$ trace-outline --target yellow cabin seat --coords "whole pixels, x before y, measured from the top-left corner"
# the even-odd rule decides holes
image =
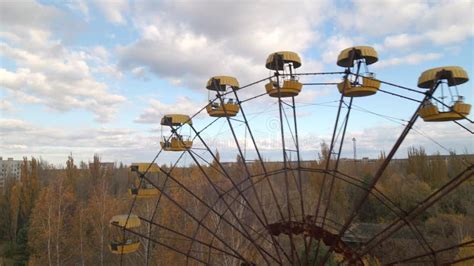
[[[160,144],[164,151],[184,151],[191,148],[193,143],[191,140],[186,140],[178,139],[177,137],[173,137],[168,141],[161,141]]]
[[[431,104],[427,104],[422,107],[419,111],[419,115],[424,121],[429,122],[436,122],[451,121],[464,119],[470,113],[471,105],[465,103],[461,101],[456,101],[452,107],[452,111],[440,112],[436,105]]]
[[[137,251],[140,245],[140,242],[138,241],[132,241],[129,239],[124,242],[113,242],[109,244],[109,248],[112,253],[120,255],[121,254],[127,254],[132,253]]]
[[[240,109],[240,107],[238,104],[229,102],[222,105],[222,104],[215,102],[207,105],[206,109],[208,113],[211,117],[232,117],[237,115]]]
[[[380,81],[364,77],[362,77],[362,81],[363,80],[361,85],[352,85],[348,79],[346,79],[342,82],[338,84],[337,85],[339,92],[344,94],[344,96],[349,97],[362,97],[372,95],[376,93],[380,87],[381,84]]]
[[[422,117],[426,122],[426,118],[435,116],[439,114],[438,107],[432,104],[428,104],[426,105],[421,107],[418,113],[420,117]]]
[[[279,90],[276,82],[270,82],[265,85],[266,90],[268,95],[272,97],[291,97],[296,96],[301,92],[303,84],[298,81],[293,79],[289,79],[291,80],[285,80],[283,81],[283,85]]]

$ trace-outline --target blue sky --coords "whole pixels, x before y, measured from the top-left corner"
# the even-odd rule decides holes
[[[342,71],[334,62],[342,49],[355,45],[371,45],[378,51],[380,60],[369,67],[379,79],[414,88],[420,73],[429,68],[448,65],[462,66],[472,78],[474,69],[473,39],[474,31],[474,2],[466,1],[256,1],[31,1],[1,1],[0,8],[0,156],[8,157],[36,156],[56,164],[62,164],[70,153],[78,160],[88,160],[97,152],[105,161],[149,161],[159,149],[160,129],[159,120],[164,113],[192,114],[207,103],[206,81],[213,75],[233,75],[244,85],[268,76],[264,63],[268,54],[281,50],[298,51],[303,61],[301,72]],[[333,126],[338,96],[335,86],[306,86],[297,98],[299,133],[303,159],[316,159],[320,143],[329,140]],[[351,114],[343,156],[352,157],[352,137],[357,139],[358,156],[375,157],[381,151],[388,151],[403,128],[400,120],[393,121],[365,112],[355,111]],[[429,153],[455,151],[459,153],[474,152],[473,136],[454,123],[425,123],[419,120],[396,156],[405,157],[407,147],[423,145]],[[265,158],[279,160],[281,155],[276,99],[263,97],[243,104]],[[378,92],[375,96],[354,99],[354,105],[376,113],[407,120],[417,106],[408,101]],[[233,160],[237,152],[226,121],[221,119],[202,134],[213,149],[218,149],[224,160]],[[241,98],[245,98],[265,92],[262,83],[240,91]],[[459,86],[459,90],[469,104],[474,99],[472,82]],[[341,76],[301,78],[306,82],[338,81]],[[197,129],[202,128],[213,120],[202,114],[194,120]],[[384,86],[381,88],[421,99],[420,95],[411,94],[396,88]],[[245,143],[244,127],[235,122],[240,142]],[[177,155],[168,153],[160,157],[160,163],[172,162]],[[247,138],[249,159],[254,155]],[[463,120],[464,125],[472,129],[472,125]]]

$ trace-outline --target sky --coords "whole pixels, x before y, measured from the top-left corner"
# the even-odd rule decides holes
[[[236,76],[242,86],[272,75],[264,66],[267,56],[273,52],[285,50],[297,52],[302,59],[301,73],[343,71],[335,62],[341,49],[357,45],[370,45],[378,51],[379,61],[367,67],[381,80],[416,89],[419,74],[429,68],[454,65],[463,67],[471,78],[474,73],[474,2],[469,0],[431,1],[377,0],[332,1],[328,0],[308,1],[128,1],[124,0],[90,1],[73,0],[59,1],[0,0],[0,156],[18,158],[35,156],[57,165],[63,164],[70,154],[78,161],[89,161],[96,153],[105,161],[125,162],[150,161],[159,150],[159,139],[170,132],[160,126],[160,118],[167,113],[194,114],[208,103],[208,92],[204,87],[209,78],[216,75]],[[418,105],[414,102],[380,92],[372,96],[354,99],[354,108],[350,116],[341,156],[352,158],[354,138],[358,157],[377,157],[381,151],[388,152]],[[321,143],[330,141],[336,115],[339,93],[334,85],[304,86],[300,95],[296,97],[298,133],[302,159],[309,160],[317,158]],[[453,122],[427,123],[419,119],[395,156],[404,158],[410,146],[423,146],[428,153],[474,153],[474,142],[471,134]],[[282,160],[279,112],[276,99],[265,96],[245,102],[243,106],[258,147],[266,160]],[[233,161],[238,151],[227,121],[221,118],[201,132],[202,139],[213,150],[218,150],[223,161]],[[256,155],[240,114],[233,123],[239,143],[250,160]],[[239,90],[240,99],[245,99],[264,93],[264,82]],[[301,76],[301,82],[335,82],[341,80],[341,75]],[[456,88],[469,104],[474,102],[474,89],[471,81]],[[198,131],[214,121],[203,112],[194,118],[193,124]],[[420,100],[424,96],[382,84],[382,89]],[[178,153],[163,152],[157,163],[170,163],[176,160]],[[196,153],[209,160],[202,142],[195,140]],[[290,147],[293,140],[291,131],[285,126],[285,141]],[[472,130],[474,126],[467,121],[459,122]],[[289,120],[293,124],[291,110],[286,110]],[[188,156],[182,162],[191,163],[193,159]],[[183,127],[184,135],[191,131]]]

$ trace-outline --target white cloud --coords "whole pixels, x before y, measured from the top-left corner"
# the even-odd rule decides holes
[[[263,66],[263,62],[269,53],[279,50],[292,50],[300,53],[303,58],[303,65],[307,70],[305,54],[314,56],[314,51],[309,50],[317,47],[322,50],[320,62],[334,66],[338,55],[342,49],[355,45],[371,45],[392,58],[384,61],[381,67],[403,64],[416,64],[429,60],[441,59],[441,54],[437,51],[430,53],[417,51],[429,43],[443,45],[459,43],[472,34],[470,23],[464,23],[457,16],[444,14],[446,9],[453,14],[458,8],[463,16],[472,11],[468,2],[458,1],[451,7],[449,2],[439,2],[419,1],[407,3],[403,1],[355,1],[349,9],[341,5],[336,8],[332,3],[307,1],[296,4],[290,1],[277,4],[263,1],[251,5],[246,2],[238,3],[201,1],[197,3],[187,1],[171,2],[144,2],[135,3],[132,7],[131,20],[141,35],[135,42],[118,48],[121,69],[132,71],[136,77],[143,78],[143,73],[151,73],[175,85],[196,89],[202,89],[203,85],[210,76],[222,74],[235,76],[244,84],[264,77],[270,73]],[[319,29],[330,33],[323,39]],[[272,16],[261,16],[269,11],[271,5]],[[299,14],[288,19],[289,11]],[[331,26],[336,26],[336,35],[329,30]],[[237,16],[229,15],[228,10],[232,10]],[[442,23],[438,22],[439,18],[447,19]],[[375,43],[381,37],[383,43]],[[407,51],[408,55],[397,56]],[[343,31],[338,25],[343,25]]]
[[[429,155],[439,152],[442,154],[448,154],[451,150],[459,154],[466,152],[471,153],[474,151],[474,143],[472,140],[472,135],[453,123],[426,123],[420,120],[415,125],[403,142],[394,157],[406,158],[407,154],[407,149],[413,146],[418,147],[423,146]],[[352,158],[353,149],[351,139],[356,137],[357,145],[357,153],[359,157],[365,156],[376,158],[381,151],[387,153],[392,149],[395,142],[403,130],[404,126],[380,125],[357,130],[348,129],[344,146],[342,152],[342,157],[346,157]],[[328,144],[330,141],[330,136],[313,136],[303,135],[300,141],[302,147],[306,150],[319,150],[319,143],[323,140]]]
[[[33,156],[37,157],[46,156],[46,159],[56,162],[63,162],[69,153],[73,153],[76,159],[85,160],[90,159],[95,152],[105,156],[105,160],[120,160],[128,162],[135,159],[145,157],[155,151],[149,147],[158,147],[158,138],[146,132],[142,132],[126,128],[80,128],[44,127],[32,124],[23,120],[13,119],[0,119],[0,132],[2,132],[2,138],[0,142],[0,148],[3,154],[12,157]]]
[[[4,99],[0,99],[0,111],[3,112],[9,112],[13,110],[13,105],[8,101]]]
[[[107,50],[100,46],[77,50],[68,48],[62,44],[61,40],[54,39],[53,34],[48,27],[55,20],[63,15],[54,8],[31,2],[19,2],[3,3],[1,21],[4,30],[0,34],[0,56],[13,62],[14,66],[0,68],[0,89],[4,90],[8,99],[23,103],[30,103],[43,104],[52,110],[65,111],[76,109],[85,109],[95,114],[97,122],[109,122],[117,111],[117,105],[126,100],[123,96],[112,93],[106,83],[97,81],[93,74],[98,73],[104,73],[117,77],[121,77],[121,73],[112,64],[108,63],[109,54]],[[32,20],[38,19],[37,23],[32,23],[26,18],[36,13]],[[23,8],[29,10],[28,14],[24,12]],[[3,17],[3,13],[9,14]],[[10,14],[17,14],[17,17]]]
[[[103,122],[110,121],[115,113],[117,104],[125,100],[123,96],[110,94],[106,90],[106,85],[89,78],[79,79],[72,79],[47,76],[41,73],[35,73],[28,69],[20,68],[15,72],[11,72],[4,69],[0,68],[0,87],[7,88],[14,96],[18,96],[17,100],[24,103],[42,103],[54,110],[63,111],[67,111],[76,108],[80,108],[89,110],[95,114],[98,121]]]
[[[21,157],[25,155],[42,156],[46,155],[47,159],[59,162],[64,161],[67,154],[72,152],[77,160],[87,160],[95,152],[105,156],[106,160],[121,160],[126,162],[150,159],[159,147],[157,132],[142,131],[125,128],[79,128],[43,127],[16,119],[0,119],[0,130],[2,137],[0,148],[7,156]],[[444,147],[459,153],[470,152],[474,151],[474,143],[470,134],[453,123],[426,123],[419,120],[399,149],[396,157],[405,157],[407,148],[411,146],[423,146],[430,155],[438,151],[444,154],[449,153]],[[380,151],[388,152],[392,147],[404,127],[400,126],[379,125],[358,130],[348,129],[342,157],[352,157],[352,146],[350,141],[354,136],[357,140],[357,147],[359,156],[368,156],[374,159]],[[281,153],[281,149],[277,118],[270,116],[262,126],[252,123],[258,147],[264,154],[265,158],[272,160],[279,160]],[[233,140],[229,134],[228,129],[225,127],[218,132],[212,131],[209,136],[207,131],[203,137],[210,147],[218,149],[225,160],[233,160],[237,151]],[[316,134],[312,132],[300,132],[300,146],[304,153],[305,158],[314,159],[322,141],[330,142],[330,134]],[[239,143],[243,144],[245,140],[242,134],[238,134]],[[252,145],[248,144],[247,149],[250,157],[253,152]],[[292,138],[288,135],[286,141],[289,146],[292,142]],[[164,162],[171,157],[164,156],[159,161]],[[195,147],[200,146],[200,142],[196,140]],[[157,106],[166,106],[158,102]],[[262,132],[256,129],[262,127]],[[433,141],[440,143],[442,147]],[[221,126],[216,124],[217,129]]]
[[[20,28],[47,28],[51,22],[61,16],[60,11],[53,7],[43,5],[33,0],[24,0],[20,1],[0,1],[0,20],[2,24],[2,28],[12,29],[13,28],[19,29]]]
[[[121,66],[125,68],[136,69],[145,66],[151,72],[161,78],[167,79],[175,84],[181,84],[194,89],[202,89],[209,78],[215,75],[233,75],[238,77],[242,81],[247,82],[252,81],[257,77],[264,77],[267,72],[263,66],[263,62],[259,65],[254,64],[250,58],[232,54],[228,54],[226,50],[222,45],[213,43],[202,36],[197,36],[191,33],[182,34],[173,32],[165,32],[156,39],[143,39],[131,46],[119,49],[119,53],[122,58]]]
[[[388,50],[397,49],[403,49],[412,48],[415,46],[420,45],[423,41],[423,36],[419,35],[412,35],[404,33],[396,35],[392,35],[385,37],[383,45],[383,48]]]
[[[40,104],[54,110],[63,111],[79,109],[93,113],[99,121],[110,121],[125,98],[117,93],[104,80],[112,78],[119,84],[122,77],[130,74],[139,79],[147,81],[150,74],[169,81],[172,85],[199,90],[202,95],[202,101],[189,97],[180,96],[170,102],[162,98],[146,101],[149,105],[134,121],[138,123],[158,124],[163,114],[170,113],[193,114],[206,104],[204,85],[209,77],[215,75],[235,75],[243,85],[269,75],[270,71],[265,69],[264,62],[269,53],[280,50],[294,50],[302,56],[303,66],[299,71],[317,72],[323,70],[323,64],[331,65],[331,69],[338,69],[335,64],[337,56],[342,49],[355,45],[373,45],[384,55],[374,67],[381,68],[406,64],[417,64],[427,61],[441,59],[445,49],[457,49],[462,42],[473,36],[472,1],[355,1],[354,5],[342,10],[347,3],[335,8],[330,1],[261,1],[253,2],[207,1],[99,1],[95,3],[79,0],[69,1],[66,9],[81,13],[90,22],[97,22],[91,7],[97,7],[106,20],[115,25],[128,25],[127,31],[105,32],[104,39],[121,42],[124,34],[134,31],[140,37],[129,44],[121,44],[114,52],[97,43],[89,47],[78,47],[69,41],[61,40],[53,30],[63,27],[59,22],[67,16],[54,5],[49,6],[34,1],[4,1],[0,3],[0,55],[10,62],[0,67],[0,86],[6,97],[0,101],[0,111],[12,110],[16,103]],[[0,120],[0,131],[9,135],[0,142],[2,151],[20,154],[25,147],[30,153],[64,158],[71,150],[89,157],[94,151],[103,152],[114,158],[125,156],[139,156],[152,145],[156,145],[157,139],[134,130],[119,128],[85,129],[45,128],[17,120]],[[363,153],[390,149],[396,135],[397,127],[381,126],[351,132],[357,139]],[[468,142],[472,148],[472,141],[444,124],[422,126],[429,136],[441,139],[446,146],[457,148]],[[264,96],[244,106],[247,114],[275,107],[275,99]],[[311,102],[335,89],[305,86],[298,100]],[[325,135],[310,135],[300,131],[305,149],[318,150],[320,141],[329,138]],[[277,151],[278,136],[274,139],[263,136],[256,141],[267,151]],[[241,100],[264,92],[263,83],[240,91]],[[437,147],[424,138],[410,134],[405,143],[412,145],[420,144]],[[335,81],[335,76],[318,77],[314,81]],[[228,151],[235,152],[235,147],[226,139]],[[304,76],[302,82],[312,82],[314,77]],[[299,116],[311,114],[301,109]],[[126,28],[107,25],[114,30]],[[344,151],[349,153],[350,145]],[[159,95],[167,98],[171,95]]]
[[[0,119],[0,131],[6,135],[8,133],[18,133],[28,131],[31,127],[29,124],[22,120],[14,119]]]
[[[456,124],[448,122],[440,123],[434,123],[424,122],[420,119],[416,124],[414,128],[414,132],[409,135],[406,140],[404,145],[407,147],[410,146],[422,146],[427,147],[428,151],[432,153],[439,151],[446,154],[448,152],[443,148],[446,148],[452,151],[456,151],[458,154],[463,153],[467,150],[470,153],[474,152],[474,142],[472,138],[472,134],[467,132],[467,131]],[[443,146],[442,147],[432,141],[433,139]]]
[[[384,35],[388,33],[400,33],[411,30],[416,30],[420,32],[426,31],[432,29],[446,29],[453,25],[459,26],[466,24],[466,19],[472,19],[472,2],[468,0],[450,1],[435,1],[423,0],[408,2],[401,0],[353,0],[353,6],[347,7],[339,17],[340,23],[347,28],[353,28],[367,35]]]
[[[90,54],[95,57],[102,61],[106,61],[110,56],[110,54],[108,50],[105,47],[101,46],[96,46],[91,49],[90,50]]]
[[[471,153],[474,151],[474,142],[472,139],[472,135],[453,123],[426,123],[420,120],[416,124],[404,141],[396,153],[395,157],[406,158],[407,154],[407,149],[412,146],[418,147],[423,146],[429,155],[439,152],[442,154],[447,154],[452,151],[461,154],[466,152]],[[403,130],[404,126],[382,125],[384,124],[356,130],[348,128],[342,152],[342,158],[352,158],[353,152],[352,138],[356,138],[357,146],[357,153],[359,157],[364,157],[377,158],[380,152],[388,153],[392,149],[395,142]],[[264,152],[271,157],[266,159],[277,160],[281,158],[281,139],[279,129],[279,120],[275,117],[269,117],[265,120],[264,131],[257,135],[256,141],[260,151]],[[313,160],[320,149],[320,145],[323,141],[329,144],[331,139],[330,131],[324,134],[311,132],[299,131],[299,141],[301,151],[307,155],[311,154]],[[210,146],[216,148],[227,156],[237,153],[234,141],[225,134],[220,134],[218,138],[211,141]],[[285,141],[287,145],[293,145],[293,139],[287,134]],[[252,145],[248,143],[247,150],[251,154],[254,150]],[[238,137],[241,144],[246,141],[242,135]]]
[[[136,67],[132,69],[131,72],[134,76],[138,78],[142,78],[145,79],[146,77],[146,71],[145,67]]]
[[[129,5],[127,0],[111,0],[107,1],[101,0],[95,0],[95,4],[103,14],[108,21],[114,24],[121,25],[126,24],[125,12],[129,9]]]
[[[89,9],[88,2],[84,0],[73,0],[65,4],[72,10],[78,11],[84,16],[86,21],[87,21],[90,19],[89,14]]]
[[[193,115],[203,107],[206,103],[200,104],[196,103],[190,98],[186,96],[178,96],[175,102],[168,104],[156,99],[150,99],[149,102],[150,106],[144,110],[142,114],[134,121],[140,123],[159,124],[162,117],[166,114],[178,113],[179,114]]]
[[[471,26],[465,25],[467,24],[461,25],[451,25],[441,29],[434,29],[426,32],[427,39],[438,45],[446,45],[456,43],[463,41],[469,37],[474,35],[474,30],[472,26],[474,21],[471,21]],[[471,14],[471,19],[472,17],[473,14]]]
[[[461,42],[474,35],[474,29],[472,26],[474,22],[474,17],[472,1],[467,0],[451,1],[436,1],[422,0],[409,2],[402,0],[385,0],[381,1],[369,0],[355,0],[352,5],[341,11],[337,17],[340,24],[348,31],[356,30],[360,34],[365,36],[384,37],[384,49],[409,49],[413,50],[421,45],[447,45]]]
[[[337,58],[339,54],[343,49],[354,46],[355,45],[355,41],[351,38],[346,36],[339,35],[335,35],[330,37],[324,42],[324,51],[322,52],[322,56],[323,62],[330,64],[336,65]]]
[[[276,5],[272,2],[259,2],[255,3],[243,2],[238,3],[226,2],[139,2],[134,7],[133,22],[141,33],[141,38],[134,43],[118,48],[122,69],[135,69],[139,67],[147,67],[150,72],[173,83],[187,86],[191,88],[201,89],[210,76],[223,74],[236,76],[243,84],[266,76],[269,72],[264,67],[264,62],[269,53],[281,50],[290,50],[302,53],[318,40],[319,35],[315,28],[326,17],[324,11],[329,5],[326,1],[315,3],[311,1],[298,2],[298,4],[283,2]],[[270,10],[271,16],[264,15]],[[294,12],[288,13],[290,7]]]
[[[107,65],[103,65],[96,67],[92,68],[92,71],[96,73],[108,75],[106,76],[117,79],[121,79],[123,76],[123,72],[119,70],[116,66],[108,64]]]
[[[424,54],[416,53],[412,53],[405,56],[395,57],[387,59],[381,59],[376,65],[375,63],[373,68],[378,69],[400,65],[414,65],[419,64],[423,62],[430,61],[438,59],[442,57],[442,54],[438,53],[428,53]]]

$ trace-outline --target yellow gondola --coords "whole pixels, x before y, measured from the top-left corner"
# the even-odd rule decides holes
[[[451,96],[452,94],[452,104],[447,108],[443,105],[441,109],[430,100],[427,101],[423,104],[418,113],[423,120],[427,122],[438,122],[459,120],[464,119],[470,114],[471,105],[463,102],[463,96],[458,94],[456,86],[464,83],[469,80],[467,73],[463,68],[455,66],[447,66],[445,67],[440,67],[427,70],[421,74],[418,80],[418,87],[428,89],[430,89],[439,84],[442,90],[441,94],[444,95],[444,89],[443,85],[447,83]],[[444,104],[445,96],[440,99]],[[456,93],[451,91],[454,86]]]
[[[337,65],[348,68],[355,67],[358,69],[353,72],[361,73],[356,76],[352,76],[352,81],[350,76],[345,78],[343,81],[337,84],[338,89],[340,93],[347,97],[361,97],[373,95],[380,89],[381,82],[375,79],[374,73],[368,71],[368,65],[372,64],[378,61],[378,55],[374,48],[367,46],[354,46],[356,47],[345,48],[339,55],[337,61]],[[362,66],[366,69],[365,73],[360,72]]]
[[[153,198],[159,195],[159,190],[151,184],[146,181],[147,180],[142,180],[142,184],[140,186],[140,181],[138,178],[135,183],[132,187],[128,189],[128,193],[132,196],[136,196],[139,199]],[[159,166],[154,162],[150,167],[150,163],[132,163],[131,168],[130,166],[132,172],[139,172],[141,175],[147,171],[147,174],[156,174],[160,172]]]
[[[266,61],[266,65],[265,65],[267,69],[276,71],[276,75],[274,77],[270,78],[270,82],[265,85],[265,88],[268,95],[272,97],[293,97],[298,95],[301,91],[303,85],[297,79],[295,75],[295,69],[301,67],[301,60],[298,54],[293,52],[287,51],[279,51],[281,52],[276,52],[269,55]],[[278,72],[282,71],[283,73]]]
[[[191,148],[193,143],[189,136],[186,137],[180,134],[176,131],[176,127],[180,127],[180,128],[186,124],[192,125],[192,121],[190,117],[186,115],[176,114],[170,114],[164,116],[161,120],[161,125],[171,127],[173,136],[167,137],[162,136],[162,141],[159,142],[164,151],[184,151]]]
[[[132,253],[137,251],[140,245],[139,239],[133,239],[129,237],[129,233],[125,232],[125,238],[121,228],[127,228],[127,229],[139,227],[140,225],[140,220],[137,215],[131,214],[130,216],[126,215],[119,215],[115,216],[110,220],[110,224],[117,229],[112,230],[116,239],[110,243],[109,246],[110,251],[114,254],[127,254]]]
[[[206,88],[210,91],[216,91],[220,95],[225,95],[219,97],[222,99],[218,99],[212,102],[210,93],[209,96],[209,103],[206,107],[208,114],[212,117],[229,117],[236,116],[240,110],[239,104],[231,97],[226,96],[232,91],[240,89],[239,84],[235,77],[227,76],[216,76],[209,79],[207,83]]]

